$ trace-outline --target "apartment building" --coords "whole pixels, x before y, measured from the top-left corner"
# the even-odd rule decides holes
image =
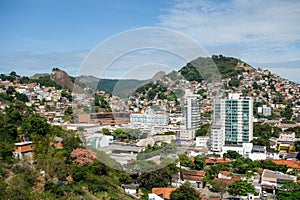
[[[223,145],[227,144],[240,145],[252,141],[253,137],[253,101],[251,97],[241,97],[240,94],[236,94],[230,93],[226,99],[216,99],[214,103],[214,110],[212,132],[211,137],[212,151],[221,151]]]

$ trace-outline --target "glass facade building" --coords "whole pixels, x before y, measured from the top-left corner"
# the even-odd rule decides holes
[[[220,138],[222,138],[223,144],[240,144],[244,143],[251,142],[253,138],[253,101],[251,97],[242,97],[238,94],[229,94],[228,99],[219,99],[215,100],[214,107],[213,125],[218,125],[218,133],[215,132],[214,137],[211,138],[212,142],[212,148],[216,150],[221,150],[220,143]],[[219,142],[214,140],[218,138]],[[215,136],[218,135],[218,137]]]

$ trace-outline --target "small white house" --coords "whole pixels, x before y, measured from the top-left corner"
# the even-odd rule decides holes
[[[134,185],[127,185],[123,184],[122,187],[125,191],[127,193],[132,195],[136,195],[137,193],[137,187]]]
[[[148,200],[164,200],[164,199],[157,195],[153,193],[149,193],[148,196]]]
[[[200,136],[196,137],[196,147],[201,148],[208,148],[209,136]]]

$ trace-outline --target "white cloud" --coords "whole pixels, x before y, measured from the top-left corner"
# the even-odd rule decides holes
[[[150,27],[146,27],[123,32],[106,40],[93,49],[84,62],[78,74],[90,74],[99,77],[112,77],[116,78],[121,77],[129,77],[141,79],[149,78],[156,72],[161,70],[152,66],[167,66],[168,69],[179,69],[185,65],[188,62],[200,56],[205,57],[209,56],[207,52],[195,41],[183,34],[176,31],[162,28]],[[141,73],[136,72],[141,68],[145,68],[149,69],[147,73],[144,69]],[[217,69],[214,68],[215,72],[218,73]]]
[[[300,26],[298,26],[300,17],[300,1],[290,0],[285,1],[277,0],[273,0],[269,1],[261,0],[248,1],[244,0],[220,1],[188,0],[181,0],[175,2],[166,12],[159,17],[160,20],[159,25],[181,31],[194,38],[202,45],[207,48],[210,53],[221,53],[239,57],[247,61],[264,62],[273,62],[290,61],[299,59],[300,51]]]

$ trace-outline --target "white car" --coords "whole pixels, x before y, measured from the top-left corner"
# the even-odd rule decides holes
[[[267,197],[267,195],[268,195],[266,191],[264,191],[262,192],[263,196],[263,197]]]

